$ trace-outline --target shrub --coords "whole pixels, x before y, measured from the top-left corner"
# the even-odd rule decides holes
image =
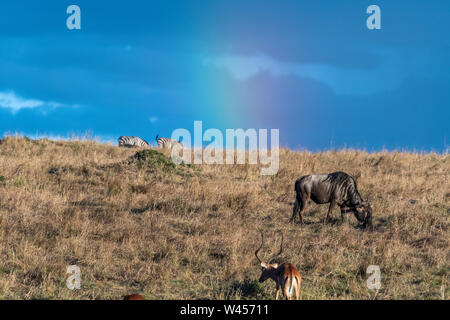
[[[136,153],[133,157],[134,160],[138,162],[139,165],[147,166],[152,169],[160,169],[164,171],[169,172],[174,170],[176,166],[170,158],[159,152],[154,150],[143,150]]]

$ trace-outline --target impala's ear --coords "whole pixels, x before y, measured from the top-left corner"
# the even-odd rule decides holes
[[[267,267],[266,263],[262,262],[261,263],[261,267],[265,269],[267,268]]]
[[[273,265],[272,263],[272,267],[276,269],[277,267],[278,269],[278,263],[274,263]]]

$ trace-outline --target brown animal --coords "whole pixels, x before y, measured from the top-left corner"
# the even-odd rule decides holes
[[[144,297],[138,294],[133,294],[129,295],[126,295],[123,300],[147,300]]]
[[[280,265],[276,263],[270,264],[271,261],[282,253],[283,249],[283,233],[282,236],[280,251],[272,259],[268,260],[270,262],[268,263],[263,262],[258,256],[258,253],[263,246],[264,242],[264,236],[262,232],[261,233],[262,239],[261,246],[255,251],[255,255],[261,265],[262,273],[259,279],[260,284],[269,278],[275,281],[276,285],[276,300],[278,300],[279,294],[281,290],[284,297],[291,301],[295,292],[296,299],[298,300],[300,296],[300,291],[301,277],[299,272],[297,268],[293,264],[289,263],[284,263]]]

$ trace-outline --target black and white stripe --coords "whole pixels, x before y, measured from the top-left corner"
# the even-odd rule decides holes
[[[156,139],[157,143],[159,148],[166,149],[171,149],[175,146],[179,146],[182,148],[183,148],[183,144],[181,142],[174,139],[173,139],[162,137],[160,139],[158,134],[155,139]]]
[[[127,148],[136,147],[149,147],[149,143],[142,139],[138,137],[132,136],[121,136],[120,138],[119,136],[118,143],[119,147],[129,147]]]

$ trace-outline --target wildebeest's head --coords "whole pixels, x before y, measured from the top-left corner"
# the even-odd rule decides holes
[[[372,218],[372,208],[370,202],[366,200],[356,206],[354,212],[355,216],[359,222],[363,223],[363,226],[368,228],[373,231]]]

